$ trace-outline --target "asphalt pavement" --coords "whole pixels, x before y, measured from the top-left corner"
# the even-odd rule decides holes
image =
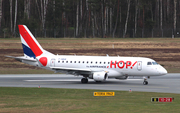
[[[133,91],[152,92],[171,93],[175,93],[180,94],[180,73],[169,73],[169,74],[162,76],[154,77],[150,77],[152,78],[148,79],[149,84],[147,85],[143,85],[143,79],[139,77],[134,78],[132,77],[126,80],[109,79],[104,82],[98,83],[94,82],[91,78],[87,84],[82,84],[81,81],[81,76],[76,77],[76,76],[71,75],[59,74],[8,74],[0,75],[0,87],[36,87],[55,88],[61,88],[80,89],[91,89],[98,90],[96,89],[105,90],[110,90],[129,91],[129,90]]]

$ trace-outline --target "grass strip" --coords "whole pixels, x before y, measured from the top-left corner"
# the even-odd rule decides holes
[[[4,87],[0,87],[0,112],[16,112],[20,113],[23,112],[35,112],[33,113],[40,112],[68,112],[75,113],[84,112],[88,113],[111,112],[129,112],[137,113],[142,112],[154,112],[152,113],[161,112],[165,113],[174,112],[179,112],[180,110],[180,95],[178,94],[159,93],[141,92],[131,92],[131,93],[127,91],[114,91],[116,96],[112,97],[95,97],[93,96],[93,92],[106,92],[108,91],[97,90],[75,89],[66,89],[44,88],[18,88]],[[165,103],[151,102],[151,97],[174,97],[174,101],[170,103]]]

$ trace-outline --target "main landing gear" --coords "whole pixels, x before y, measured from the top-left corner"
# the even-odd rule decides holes
[[[81,81],[81,83],[88,83],[88,79],[86,78],[82,78]]]
[[[146,77],[142,77],[144,78],[144,82],[143,83],[144,85],[148,85],[148,82]],[[150,78],[149,76],[148,78]]]

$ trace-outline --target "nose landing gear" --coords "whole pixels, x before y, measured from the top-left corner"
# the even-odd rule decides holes
[[[142,77],[144,78],[144,82],[143,83],[144,85],[148,85],[148,82],[146,77]],[[149,75],[148,78],[150,78]]]
[[[143,84],[146,85],[148,84],[148,81],[144,80]]]

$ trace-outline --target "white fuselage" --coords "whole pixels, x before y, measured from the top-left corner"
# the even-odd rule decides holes
[[[50,68],[54,67],[82,69],[88,69],[94,72],[104,71],[108,73],[108,77],[111,78],[117,78],[123,76],[157,76],[164,75],[168,72],[162,66],[158,64],[153,60],[149,58],[137,57],[119,57],[99,56],[80,56],[60,55],[52,55],[47,57],[48,61],[47,65],[44,67],[43,65],[42,68],[47,68],[45,69],[53,70]],[[31,65],[38,66],[39,66],[37,62],[34,62],[33,65],[31,61]],[[60,71],[58,72],[62,72],[64,71]],[[23,62],[26,63],[28,62]]]

